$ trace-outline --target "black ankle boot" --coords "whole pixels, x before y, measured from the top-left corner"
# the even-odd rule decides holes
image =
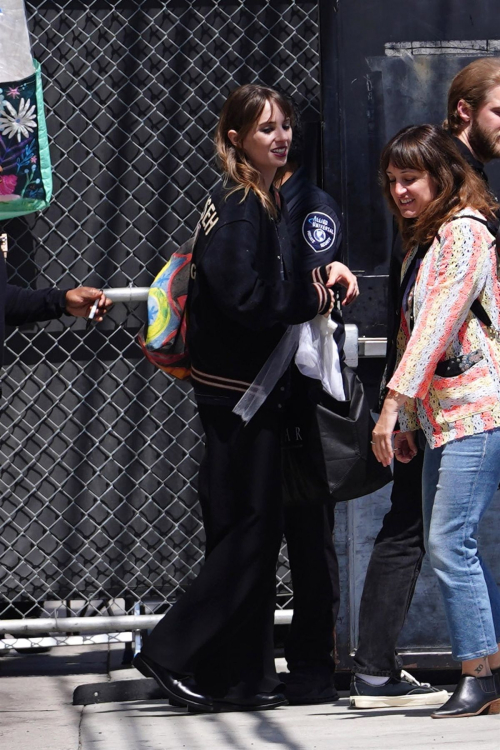
[[[448,718],[476,716],[482,713],[500,713],[500,688],[496,675],[481,677],[476,677],[468,675],[462,675],[452,696],[442,707],[431,714],[432,718]]]
[[[497,690],[500,694],[500,667],[496,668],[491,670],[491,671],[496,681],[496,684]]]

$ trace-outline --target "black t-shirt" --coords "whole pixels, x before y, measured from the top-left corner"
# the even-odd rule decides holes
[[[452,136],[454,142],[461,155],[465,160],[476,172],[488,186],[488,177],[484,169],[484,164],[475,157],[465,143],[455,136]]]

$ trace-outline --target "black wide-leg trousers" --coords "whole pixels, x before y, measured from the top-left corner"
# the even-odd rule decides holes
[[[307,505],[306,497],[304,505],[287,506],[284,513],[286,538],[293,586],[293,618],[289,634],[285,644],[285,655],[290,672],[307,669],[308,673],[327,678],[335,671],[334,649],[334,631],[340,603],[340,588],[338,563],[333,541],[334,521],[334,505],[328,497],[323,505]]]
[[[143,651],[149,657],[171,671],[194,676],[201,690],[217,698],[245,696],[274,689],[279,683],[274,666],[273,628],[276,590],[276,566],[282,535],[281,478],[281,420],[278,411],[262,407],[246,426],[228,407],[199,404],[199,411],[206,437],[206,454],[200,469],[199,494],[206,534],[206,559],[198,575],[187,590],[157,625],[145,643]]]
[[[299,504],[286,504],[284,508],[284,522],[293,589],[293,617],[289,633],[285,643],[285,655],[290,673],[306,672],[311,678],[327,682],[335,671],[334,648],[334,631],[340,604],[339,568],[333,540],[335,505],[326,491],[323,504],[314,503],[306,496],[302,497]],[[292,398],[287,405],[287,427],[293,429],[307,420],[311,402],[309,396],[311,380],[302,375],[295,366],[292,370]],[[315,467],[311,465],[309,471],[314,473]],[[297,501],[297,488],[295,494]]]

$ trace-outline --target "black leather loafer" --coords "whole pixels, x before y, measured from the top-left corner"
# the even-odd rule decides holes
[[[279,673],[279,677],[285,686],[284,692],[290,705],[310,705],[332,703],[339,700],[339,695],[333,683],[333,677],[329,670],[298,670],[288,673]]]
[[[184,706],[196,711],[213,712],[214,706],[212,698],[201,693],[192,678],[176,675],[139,652],[133,659],[133,666],[146,677],[152,677],[158,684],[169,699],[173,701],[173,705]]]
[[[496,676],[477,677],[466,675],[462,675],[455,690],[450,698],[442,707],[431,714],[432,718],[455,718],[476,716],[482,713],[500,714],[500,692]]]
[[[245,697],[238,697],[220,700],[216,699],[214,702],[214,710],[218,712],[231,711],[256,711],[273,709],[284,705],[288,705],[288,701],[283,693],[277,692],[260,693]]]
[[[170,705],[173,707],[181,708],[185,708],[187,704],[183,701],[175,699],[170,697],[169,700]]]

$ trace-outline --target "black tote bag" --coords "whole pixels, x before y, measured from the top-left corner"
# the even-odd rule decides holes
[[[354,371],[346,366],[343,371],[344,390],[347,398],[345,402],[337,401],[322,389],[320,381],[302,377],[300,391],[292,400],[288,410],[284,435],[282,457],[284,502],[291,505],[324,503],[328,499],[336,502],[349,500],[374,492],[392,481],[392,473],[390,467],[383,467],[376,459],[371,448],[371,435],[374,423],[362,384]]]

